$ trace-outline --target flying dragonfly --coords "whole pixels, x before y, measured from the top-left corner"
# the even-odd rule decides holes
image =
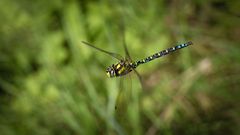
[[[191,41],[172,47],[169,48],[158,52],[150,56],[140,60],[134,61],[133,62],[130,56],[125,43],[124,42],[124,47],[126,55],[126,58],[124,58],[120,55],[119,54],[110,52],[96,47],[88,42],[82,41],[82,43],[86,45],[96,49],[109,55],[113,57],[118,60],[118,63],[110,65],[106,70],[106,72],[107,76],[111,78],[116,77],[120,77],[125,75],[133,71],[135,72],[140,79],[141,81],[141,77],[139,74],[136,70],[137,67],[142,64],[147,63],[155,59],[165,56],[178,50],[189,46],[194,44]]]
[[[123,45],[125,53],[125,57],[123,57],[119,54],[104,50],[97,47],[87,42],[83,41],[82,42],[82,43],[99,51],[109,55],[114,58],[118,60],[119,61],[115,64],[110,65],[106,70],[106,75],[111,78],[117,77],[121,77],[127,75],[131,72],[135,72],[140,82],[142,89],[145,90],[144,84],[143,80],[141,76],[137,71],[136,69],[139,65],[150,62],[151,61],[158,58],[165,56],[178,50],[189,46],[193,44],[191,41],[172,47],[169,48],[158,52],[150,56],[140,60],[134,61],[131,58],[128,51],[124,37],[123,33],[122,32],[123,38]],[[115,109],[125,102],[129,98],[124,98],[123,92],[121,90],[117,98],[117,103],[115,107]],[[120,79],[120,87],[122,87],[122,80],[124,79]]]

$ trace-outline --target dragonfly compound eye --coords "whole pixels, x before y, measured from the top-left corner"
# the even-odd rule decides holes
[[[110,75],[112,77],[116,76],[115,75],[115,73],[113,69],[112,68]]]
[[[114,77],[115,76],[115,72],[113,68],[112,67],[108,67],[106,71],[107,76],[110,77]]]

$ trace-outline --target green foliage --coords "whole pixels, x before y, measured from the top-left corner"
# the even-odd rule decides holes
[[[161,134],[183,134],[187,135],[200,134],[240,134],[239,107],[240,89],[240,53],[240,38],[240,17],[239,10],[240,2],[231,0],[188,1],[140,1],[135,0],[111,1],[103,0],[99,1],[55,0],[50,1],[44,0],[29,1],[25,0],[1,0],[0,5],[0,120],[0,135],[24,134],[49,135],[55,134],[59,135],[72,134],[88,135],[95,134],[107,134],[111,135],[120,134],[148,135]],[[188,41],[192,41],[194,45],[168,56],[140,66],[137,70],[142,74],[145,90],[141,90],[141,85],[136,75],[132,74],[131,79],[123,77],[123,87],[119,86],[119,78],[109,79],[105,74],[105,67],[118,62],[107,55],[81,44],[81,41],[87,41],[100,48],[124,55],[122,38],[120,26],[123,21],[125,25],[125,38],[130,54],[134,60],[143,58],[171,46]],[[118,94],[121,90],[125,96],[124,103],[115,111],[115,106]]]

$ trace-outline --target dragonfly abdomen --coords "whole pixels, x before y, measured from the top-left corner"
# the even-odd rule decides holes
[[[167,49],[154,54],[146,58],[132,63],[132,67],[135,68],[141,64],[143,64],[151,61],[155,59],[166,55],[176,51],[177,50],[181,49],[193,44],[191,41],[189,42],[175,46],[176,47],[172,47]]]

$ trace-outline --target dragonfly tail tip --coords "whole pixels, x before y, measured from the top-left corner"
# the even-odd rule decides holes
[[[193,43],[194,42],[190,41],[186,43],[189,45],[193,45]]]

